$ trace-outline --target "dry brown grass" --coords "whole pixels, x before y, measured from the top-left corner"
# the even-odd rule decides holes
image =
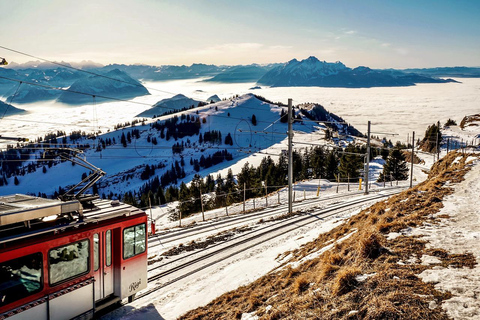
[[[301,294],[309,288],[310,284],[309,280],[310,278],[305,275],[299,275],[301,276],[297,277],[292,286],[292,290],[294,294],[299,295]]]
[[[341,269],[337,274],[333,282],[332,287],[332,295],[337,296],[342,295],[353,290],[357,286],[358,282],[355,277],[360,274],[361,270],[357,267],[350,266]]]
[[[204,307],[189,312],[180,319],[239,319],[243,313],[255,311],[256,315],[264,319],[449,319],[440,306],[442,301],[451,297],[450,293],[437,291],[433,284],[423,282],[416,274],[432,267],[420,264],[420,258],[425,254],[439,257],[442,266],[461,267],[472,267],[477,263],[471,253],[452,254],[440,249],[426,249],[426,242],[418,237],[399,236],[390,240],[385,237],[386,233],[420,225],[424,222],[436,219],[433,215],[443,207],[441,200],[453,190],[444,186],[445,182],[460,182],[468,169],[464,162],[467,155],[456,164],[451,164],[459,154],[452,152],[432,168],[429,180],[398,195],[376,204],[351,218],[343,224],[320,236],[315,240],[292,252],[293,260],[298,260],[349,234],[355,229],[357,232],[337,243],[318,258],[304,263],[297,268],[286,267],[263,277],[249,285],[223,295]],[[371,274],[366,280],[360,282],[355,279],[358,274]],[[430,309],[432,300],[436,307]],[[273,306],[268,312],[266,306]]]

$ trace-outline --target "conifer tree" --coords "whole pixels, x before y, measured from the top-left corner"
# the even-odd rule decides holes
[[[363,168],[363,155],[359,149],[353,145],[349,145],[345,150],[346,153],[342,155],[340,159],[340,163],[338,169],[341,179],[346,179],[348,178],[358,180],[360,175],[359,171]]]
[[[406,180],[408,177],[408,168],[403,155],[399,148],[395,148],[391,150],[383,169],[383,170],[379,177],[378,181],[380,182],[384,181],[399,180]]]

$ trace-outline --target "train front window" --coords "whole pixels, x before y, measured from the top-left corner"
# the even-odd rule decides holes
[[[38,292],[42,290],[42,253],[36,253],[0,263],[0,306],[3,306],[20,299]]]
[[[53,249],[49,251],[49,274],[50,284],[53,285],[57,284],[65,280],[87,273],[89,269],[89,239],[81,241]]]
[[[146,248],[146,228],[145,224],[141,224],[127,228],[125,228],[123,232],[123,250],[124,248],[123,255],[124,259],[126,259],[145,252]]]

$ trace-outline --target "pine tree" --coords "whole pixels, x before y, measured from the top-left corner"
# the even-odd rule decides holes
[[[360,175],[359,171],[363,166],[363,155],[359,149],[353,145],[349,145],[344,151],[348,153],[342,155],[340,159],[340,163],[338,169],[341,179],[346,179],[348,178],[358,180]]]
[[[338,172],[338,160],[333,151],[329,152],[326,158],[325,165],[325,178],[330,179],[330,180],[335,179],[336,176]]]
[[[126,138],[124,132],[122,132],[121,138],[121,142],[124,148],[125,147],[127,146]]]
[[[286,111],[282,108],[280,116],[280,122],[283,123],[287,123],[288,121],[288,116],[287,112],[284,112]]]
[[[383,171],[380,175],[378,181],[380,182],[384,181],[399,180],[406,180],[408,177],[408,168],[403,155],[399,148],[395,148],[391,150],[383,169]]]
[[[156,196],[158,200],[158,204],[162,205],[167,203],[163,188],[161,187],[159,187],[157,191],[157,192]]]
[[[437,152],[437,147],[439,148],[440,147],[440,143],[442,140],[442,135],[440,131],[440,127],[435,124],[434,124],[430,126],[426,129],[425,136],[422,141],[421,140],[420,146],[423,151],[430,152]]]

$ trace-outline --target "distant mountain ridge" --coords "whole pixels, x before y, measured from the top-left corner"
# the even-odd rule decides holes
[[[251,64],[253,65],[240,66],[236,66],[228,69],[220,73],[209,79],[203,81],[210,82],[234,83],[249,82],[254,82],[261,78],[262,76],[273,68],[279,64],[272,65],[260,66],[261,65]]]
[[[83,61],[79,63],[67,62],[60,62],[66,66],[59,66],[48,62],[34,61],[23,64],[10,63],[7,67],[0,68],[0,76],[17,80],[13,81],[0,78],[0,95],[6,100],[14,98],[15,103],[30,103],[39,101],[60,99],[66,103],[65,95],[61,91],[27,84],[29,82],[41,85],[66,88],[71,86],[78,81],[74,88],[83,82],[90,82],[90,80],[79,81],[91,77],[91,73],[106,74],[115,70],[123,72],[129,76],[130,81],[144,80],[149,81],[161,81],[187,79],[209,78],[203,81],[227,83],[256,82],[260,85],[277,87],[286,86],[307,86],[361,88],[396,86],[410,86],[420,83],[442,83],[455,81],[450,79],[439,79],[439,77],[480,77],[480,68],[462,67],[449,67],[418,69],[406,69],[402,70],[390,69],[377,70],[366,67],[349,68],[340,62],[332,62],[320,61],[313,56],[301,61],[294,59],[282,64],[221,66],[198,63],[188,66],[184,65],[178,66],[171,65],[155,66],[136,64],[132,65],[114,64],[104,66],[91,61]],[[105,96],[107,92],[114,94],[113,98],[129,98],[146,93],[143,89],[135,93],[112,88],[108,90],[101,90]],[[78,102],[71,98],[68,103],[79,104],[92,99],[85,95],[82,100],[77,94]],[[19,81],[24,81],[19,87]],[[69,67],[83,69],[76,70]],[[258,85],[253,88],[260,89]]]
[[[466,67],[459,66],[455,67],[447,67],[425,68],[421,68],[403,69],[404,72],[416,73],[422,75],[441,77],[469,77],[476,78],[480,77],[480,67]]]
[[[301,61],[294,59],[267,72],[257,83],[261,85],[266,85],[274,87],[304,86],[360,88],[379,87],[402,86],[411,86],[417,83],[435,83],[456,82],[451,79],[444,80],[395,70],[375,70],[361,66],[353,69],[347,67],[342,63],[338,61],[334,63],[319,60],[313,56]]]
[[[26,110],[17,108],[0,100],[0,118],[2,118],[4,116],[8,116],[25,113],[27,112]]]
[[[97,96],[96,101],[102,100],[102,96],[126,99],[130,99],[135,97],[149,94],[148,90],[136,80],[132,78],[124,72],[117,69],[104,73],[105,77],[91,76],[77,80],[70,86],[69,91],[63,91],[57,100],[60,102],[71,104],[77,104],[92,103],[92,95]],[[86,93],[91,95],[79,94],[71,91]],[[117,79],[121,81],[112,80]]]
[[[213,65],[201,64],[193,64],[189,66],[184,65],[180,66],[167,65],[161,66],[135,65],[111,64],[101,69],[107,71],[117,69],[126,72],[136,79],[150,80],[155,81],[172,80],[197,78],[213,76],[223,71],[226,68]]]

